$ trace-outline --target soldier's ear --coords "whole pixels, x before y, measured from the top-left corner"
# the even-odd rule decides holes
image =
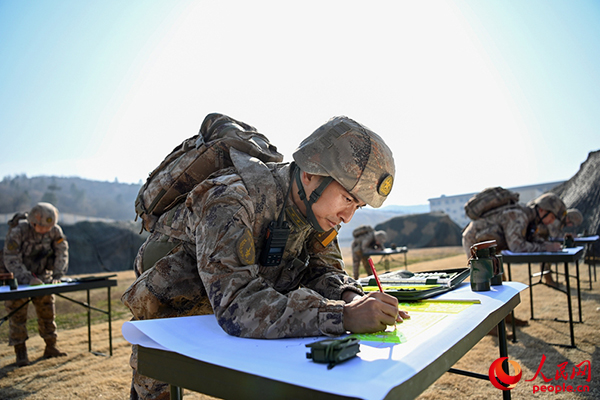
[[[318,179],[319,176],[302,171],[301,174],[301,180],[304,185],[307,186],[315,179]]]

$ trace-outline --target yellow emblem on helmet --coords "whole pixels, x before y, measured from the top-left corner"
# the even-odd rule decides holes
[[[379,184],[378,189],[378,193],[383,196],[388,196],[391,191],[393,184],[393,176],[388,174]]]
[[[240,238],[237,243],[237,253],[240,260],[243,265],[250,265],[255,263],[255,250],[253,238],[251,233],[249,229],[245,229],[243,234]]]

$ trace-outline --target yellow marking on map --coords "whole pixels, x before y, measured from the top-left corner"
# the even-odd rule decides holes
[[[406,319],[402,322],[398,323],[394,326],[388,326],[386,330],[380,332],[364,334],[354,334],[349,336],[355,337],[362,341],[370,342],[391,343],[401,344],[406,342],[415,337],[425,330],[430,328],[447,316],[441,313],[431,313],[413,312],[410,319]]]
[[[440,301],[432,300],[424,300],[426,301],[406,302],[400,302],[398,306],[401,310],[409,312],[413,311],[417,312],[438,313],[456,314],[464,310],[474,304],[480,304],[480,300],[458,300],[454,301],[450,300],[444,300]]]

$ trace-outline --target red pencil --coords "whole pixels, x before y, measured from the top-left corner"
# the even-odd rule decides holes
[[[369,257],[368,261],[374,276],[380,291],[381,292],[383,293],[384,291],[383,290],[378,276],[373,262],[371,258]]]

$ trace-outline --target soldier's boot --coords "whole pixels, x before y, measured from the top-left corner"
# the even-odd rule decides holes
[[[25,343],[17,345],[14,346],[15,350],[16,358],[16,366],[19,367],[25,366],[30,364],[28,357],[26,345]]]
[[[56,341],[55,337],[50,339],[45,339],[46,345],[45,350],[43,356],[45,358],[51,358],[56,357],[67,356],[67,353],[60,351],[56,346]]]

